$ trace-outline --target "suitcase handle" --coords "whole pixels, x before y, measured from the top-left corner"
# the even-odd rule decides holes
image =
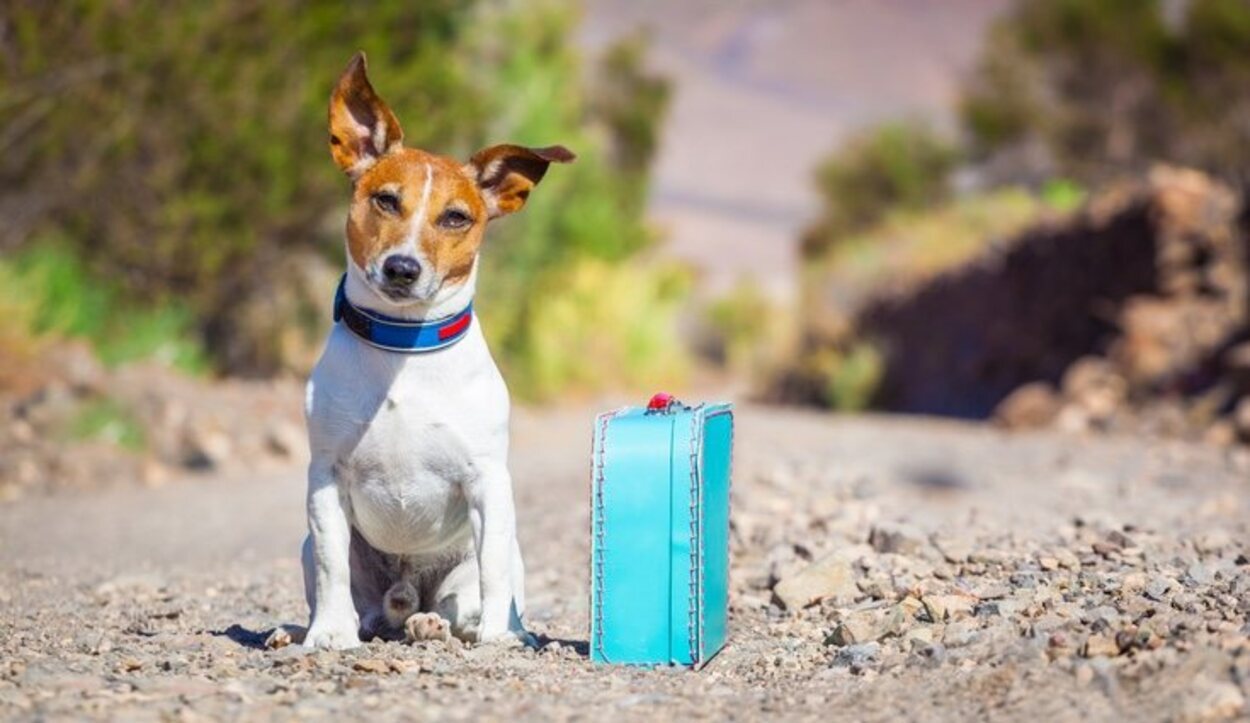
[[[688,410],[692,408],[680,402],[674,395],[664,392],[660,392],[653,395],[647,404],[646,411],[647,414],[665,414],[670,413],[676,408],[683,410]]]

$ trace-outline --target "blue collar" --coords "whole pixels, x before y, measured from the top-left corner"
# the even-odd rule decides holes
[[[346,273],[338,285],[334,305],[333,318],[372,346],[383,350],[406,353],[422,353],[445,348],[454,344],[465,336],[471,324],[472,316],[472,301],[459,313],[433,321],[411,321],[388,316],[354,306],[347,298],[345,292]]]

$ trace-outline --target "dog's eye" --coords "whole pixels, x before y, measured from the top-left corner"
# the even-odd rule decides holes
[[[391,192],[383,191],[372,194],[371,199],[375,207],[379,210],[386,213],[396,215],[400,214],[400,201],[399,196]]]
[[[456,209],[448,209],[441,214],[436,223],[442,227],[452,229],[462,229],[472,224],[473,220],[468,214]]]

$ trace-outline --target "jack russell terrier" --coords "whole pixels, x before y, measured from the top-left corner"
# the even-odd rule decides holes
[[[335,301],[335,325],[307,386],[306,411],[311,447],[307,501],[308,532],[302,555],[310,623],[303,643],[314,648],[346,649],[374,636],[445,640],[450,633],[466,641],[534,641],[524,629],[523,563],[516,536],[512,484],[507,465],[510,398],[472,310],[481,240],[488,220],[520,210],[551,162],[571,162],[575,155],[559,145],[540,149],[501,144],[480,151],[466,163],[403,146],[398,119],[369,84],[363,52],[356,54],[336,84],[329,106],[330,150],[335,161],[353,181],[353,192],[346,228],[347,270]]]

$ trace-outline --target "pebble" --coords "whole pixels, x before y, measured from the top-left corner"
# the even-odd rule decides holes
[[[391,672],[391,667],[387,661],[376,659],[362,659],[354,662],[352,668],[354,671],[378,674],[382,674]]]
[[[914,555],[924,546],[926,541],[924,536],[916,527],[903,523],[883,523],[875,526],[870,530],[868,542],[876,552]]]
[[[1157,602],[1167,602],[1169,599],[1169,591],[1173,589],[1174,585],[1173,581],[1163,577],[1155,577],[1148,582],[1144,590],[1146,597]]]
[[[1103,634],[1094,634],[1089,637],[1081,650],[1082,655],[1087,658],[1102,657],[1113,657],[1119,654],[1120,650],[1113,635]]]
[[[880,643],[870,642],[869,643],[850,645],[840,649],[834,659],[833,665],[852,668],[852,672],[856,672],[879,660],[881,649]]]
[[[827,599],[849,602],[854,600],[861,594],[856,582],[856,576],[850,562],[839,556],[833,555],[820,559],[793,575],[784,578],[775,585],[773,591],[777,599],[787,610],[797,610]]]
[[[941,622],[966,618],[971,616],[974,610],[975,600],[971,598],[957,595],[925,595],[921,600],[931,621],[936,622]]]
[[[961,621],[951,623],[946,628],[942,640],[943,644],[948,648],[954,648],[963,647],[975,641],[980,635],[979,631],[974,623],[970,621]]]

